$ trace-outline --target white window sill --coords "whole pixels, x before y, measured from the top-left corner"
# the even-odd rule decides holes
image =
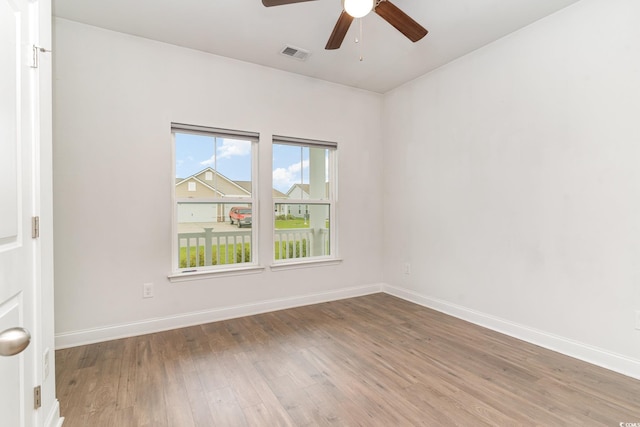
[[[171,283],[206,279],[214,277],[221,277],[254,274],[260,273],[265,270],[265,266],[242,266],[244,267],[231,268],[220,270],[200,270],[169,274],[168,278]]]
[[[306,268],[326,266],[331,265],[336,265],[342,263],[342,259],[338,258],[332,258],[330,259],[321,259],[311,260],[297,261],[281,262],[270,265],[270,269],[273,271],[287,270],[294,269]]]

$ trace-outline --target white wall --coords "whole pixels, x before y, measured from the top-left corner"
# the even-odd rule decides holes
[[[382,96],[313,79],[58,19],[54,23],[55,46],[54,83],[54,149],[56,327],[58,347],[255,311],[380,290],[382,246],[382,215],[378,193],[371,188],[380,188]],[[275,134],[339,142],[339,192],[340,264],[306,269],[266,271],[256,274],[171,283],[166,279],[171,269],[171,210],[172,163],[170,121],[260,132],[260,188],[263,194],[272,194],[270,135]],[[271,233],[272,209],[269,198],[260,200],[260,249],[263,254],[272,254]],[[155,298],[142,300],[142,283],[155,283]],[[262,264],[268,266],[270,259],[262,259]]]
[[[384,101],[385,206],[404,206],[410,215],[409,227],[397,226],[404,221],[394,210],[385,210],[385,279],[390,292],[600,364],[640,378],[640,330],[634,330],[634,310],[640,310],[640,92],[640,3],[636,0],[584,0],[387,94]],[[404,262],[411,262],[411,275],[403,274]]]

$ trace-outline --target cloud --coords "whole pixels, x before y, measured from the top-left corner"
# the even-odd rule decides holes
[[[236,156],[245,156],[251,154],[251,142],[244,140],[236,140],[223,138],[221,145],[218,146],[217,151],[217,160],[228,158],[226,159]],[[216,155],[213,155],[210,159],[200,162],[200,164],[206,166],[214,164]]]
[[[228,139],[223,139],[222,145],[218,147],[218,154],[219,158],[229,158],[233,156],[243,156],[251,154],[251,141],[244,141]]]
[[[303,169],[308,169],[309,165],[309,160],[305,160],[302,162],[298,162],[291,165],[286,168],[277,168],[273,170],[273,184],[275,188],[281,189],[281,191],[287,191],[293,184],[301,182],[300,176]]]

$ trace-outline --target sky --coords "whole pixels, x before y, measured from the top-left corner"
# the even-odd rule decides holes
[[[181,133],[176,133],[176,178],[186,178],[208,167],[216,169],[223,175],[232,180],[239,181],[251,181],[251,142],[225,138],[216,138],[209,136]],[[285,194],[295,183],[309,183],[309,150],[298,146],[274,144],[272,169],[273,187]]]

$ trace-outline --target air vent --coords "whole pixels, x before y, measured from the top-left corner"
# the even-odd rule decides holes
[[[302,61],[306,60],[310,54],[310,52],[306,50],[288,45],[286,44],[280,52],[280,54]]]

